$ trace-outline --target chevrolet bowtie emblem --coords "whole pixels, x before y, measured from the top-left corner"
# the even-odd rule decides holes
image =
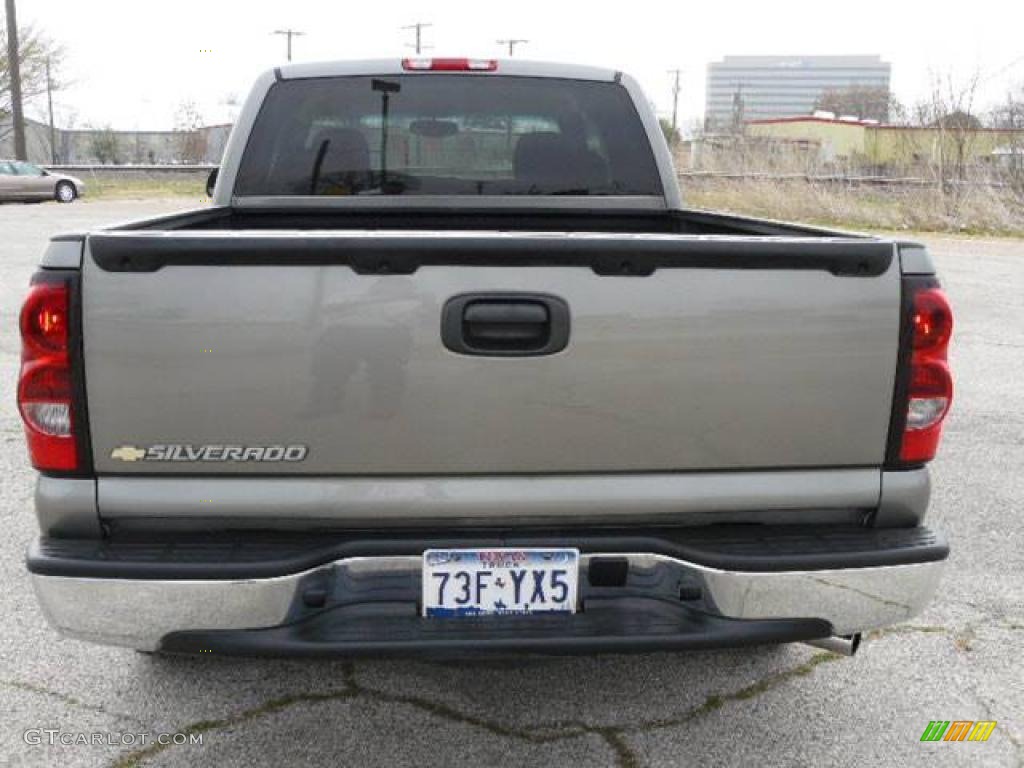
[[[133,462],[141,459],[145,457],[146,453],[145,449],[140,449],[130,445],[125,445],[117,448],[112,451],[110,455],[112,459],[117,459],[128,462]]]

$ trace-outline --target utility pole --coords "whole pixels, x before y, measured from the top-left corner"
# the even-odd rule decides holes
[[[526,39],[503,39],[496,41],[498,44],[503,46],[507,45],[508,49],[508,54],[510,58],[514,57],[515,46],[519,44],[528,44],[530,41]]]
[[[673,106],[672,121],[673,139],[678,135],[678,99],[681,88],[680,83],[681,69],[677,68],[676,69],[668,70],[669,74],[674,74],[674,82],[672,90],[673,96]]]
[[[20,66],[20,56],[15,6],[15,0],[5,0],[8,47],[8,69],[10,80],[15,159],[23,161],[27,160],[22,102]]]
[[[52,94],[51,63],[51,58],[47,55],[46,64],[47,96],[48,104],[50,148],[51,164],[55,164],[58,162],[55,141],[55,131]]]
[[[302,36],[306,33],[289,28],[279,30],[275,30],[272,34],[286,36],[287,40],[287,61],[292,62],[292,38],[295,37]]]
[[[415,30],[415,44],[406,44],[406,47],[414,48],[417,55],[421,54],[423,48],[429,48],[433,46],[425,45],[422,42],[422,29],[433,26],[431,23],[417,22],[413,24],[401,27],[404,30]]]

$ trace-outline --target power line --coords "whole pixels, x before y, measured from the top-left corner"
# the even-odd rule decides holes
[[[531,41],[527,39],[519,39],[512,38],[508,39],[502,39],[495,41],[500,45],[508,47],[508,54],[510,58],[514,57],[515,47],[520,44],[527,44]]]
[[[288,28],[276,30],[271,34],[287,36],[287,61],[292,62],[292,38],[294,37],[305,36],[304,32]]]
[[[1001,75],[1011,69],[1018,64],[1024,62],[1024,55],[1021,55],[988,75],[980,79],[981,83],[987,82]]]
[[[414,48],[417,55],[421,53],[423,48],[431,48],[432,46],[422,44],[422,29],[433,26],[431,23],[415,22],[415,23],[401,27],[404,30],[415,30],[415,42],[410,44],[406,44],[406,47]]]

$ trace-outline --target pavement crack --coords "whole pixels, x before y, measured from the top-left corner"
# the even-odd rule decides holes
[[[618,768],[638,768],[640,764],[639,758],[626,741],[622,729],[614,727],[600,728],[596,727],[591,729],[592,733],[601,737],[615,754]]]
[[[955,629],[939,625],[903,625],[876,630],[868,633],[867,638],[871,641],[894,635],[921,634],[939,634],[950,639],[956,652],[968,653],[974,650],[974,644],[977,639],[977,627],[973,624],[967,624],[960,628]]]
[[[875,640],[894,635],[917,634],[939,634],[949,636],[953,634],[953,630],[943,625],[922,625],[903,624],[899,625],[873,630],[865,634],[865,639],[871,640]]]
[[[978,629],[982,627],[992,627],[1010,631],[1024,630],[1024,625],[1014,619],[976,624],[968,624],[961,628],[957,629],[939,625],[900,625],[872,631],[866,637],[873,640],[892,635],[918,634],[939,634],[949,638],[958,652],[970,652],[978,635]],[[1024,745],[1009,728],[1000,728],[1000,731],[1015,749],[1018,767],[1024,767]],[[987,720],[997,720],[993,712],[991,702],[975,690],[973,696],[984,711]]]
[[[767,677],[731,693],[709,695],[702,704],[676,717],[650,721],[635,725],[596,726],[576,721],[564,721],[531,728],[514,728],[462,713],[449,706],[410,695],[389,693],[366,687],[353,680],[359,693],[386,703],[402,703],[420,708],[432,714],[465,724],[476,726],[494,734],[538,744],[543,744],[590,734],[600,737],[615,754],[618,768],[635,768],[641,763],[624,738],[628,733],[638,733],[685,724],[732,702],[750,700],[791,680],[809,675],[821,664],[841,660],[845,657],[827,652],[814,654],[806,663]]]
[[[985,628],[995,628],[1010,631],[1019,631],[1024,629],[1024,625],[1012,620],[997,622],[969,623],[957,628],[953,628],[942,625],[923,625],[903,624],[885,628],[873,630],[865,634],[865,638],[871,641],[894,635],[921,634],[939,634],[950,638],[956,650],[962,652],[969,652],[973,650],[979,631]]]
[[[593,725],[578,721],[560,721],[539,726],[515,727],[463,712],[450,705],[412,694],[392,693],[369,687],[358,681],[354,663],[346,663],[342,670],[343,688],[329,692],[292,694],[271,699],[259,705],[219,719],[198,721],[179,730],[185,734],[197,734],[225,729],[267,716],[299,704],[363,698],[387,704],[403,704],[447,721],[476,728],[496,736],[542,745],[587,735],[599,737],[614,754],[618,768],[638,768],[639,759],[626,740],[626,735],[680,726],[700,718],[729,704],[752,700],[789,682],[812,674],[820,665],[842,660],[846,657],[828,652],[818,652],[800,665],[769,675],[733,692],[709,694],[701,704],[675,716],[629,725]],[[939,625],[904,625],[869,632],[866,637],[871,640],[902,634],[939,634],[953,638],[954,642],[973,629],[955,630]],[[125,754],[112,764],[110,768],[139,768],[143,761],[174,745],[152,744],[145,748]],[[1015,630],[1024,628],[1020,624],[1008,623],[1003,628]]]
[[[677,717],[656,720],[634,725],[597,726],[577,721],[562,721],[537,727],[514,727],[462,712],[449,705],[411,694],[391,693],[368,687],[357,681],[354,663],[345,664],[342,671],[343,688],[330,692],[292,694],[271,699],[259,705],[219,719],[198,721],[179,729],[180,733],[190,735],[218,731],[258,719],[300,704],[363,698],[389,704],[402,704],[416,708],[430,715],[458,724],[471,726],[500,737],[515,739],[538,745],[548,744],[589,734],[600,738],[614,754],[618,768],[637,768],[641,762],[626,740],[625,735],[685,724],[732,702],[750,700],[791,680],[811,674],[819,665],[845,658],[835,654],[821,651],[799,666],[767,677],[731,693],[709,695],[702,704]],[[175,745],[154,743],[146,747],[123,755],[111,764],[111,768],[140,768],[143,762]]]
[[[679,726],[708,714],[730,703],[752,700],[792,680],[810,675],[819,665],[845,659],[845,657],[828,652],[819,652],[801,665],[765,677],[745,687],[729,693],[708,695],[703,703],[675,717],[649,721],[639,725],[623,727],[623,731],[645,732]]]
[[[1024,751],[1022,743],[1013,732],[1009,723],[999,720],[995,713],[995,702],[982,694],[977,688],[977,681],[973,681],[972,692],[976,701],[983,712],[985,720],[1000,722],[998,732],[1008,741],[1013,748],[1017,761],[1018,768],[1024,765]]]
[[[14,680],[0,680],[0,685],[9,688],[24,691],[59,700],[68,705],[76,708],[94,712],[147,727],[149,724],[130,714],[111,710],[99,705],[88,703],[67,694],[27,682]]]
[[[300,693],[277,697],[251,708],[243,710],[233,715],[217,719],[198,721],[179,729],[178,733],[189,735],[202,734],[235,726],[279,712],[301,703],[316,703],[353,698],[357,693],[347,686],[344,689],[319,693]],[[147,747],[124,754],[111,764],[111,768],[138,768],[144,761],[170,748],[174,744],[154,742]]]
[[[515,728],[463,713],[448,705],[413,695],[387,693],[361,685],[355,678],[355,666],[348,662],[342,669],[343,688],[332,692],[294,694],[278,697],[232,715],[217,719],[198,721],[179,729],[179,733],[190,735],[212,732],[243,724],[281,711],[300,704],[364,698],[384,703],[406,704],[441,719],[478,728],[496,736],[517,739],[536,744],[545,744],[589,734],[599,736],[615,754],[619,768],[638,768],[638,760],[623,739],[620,728],[595,726],[572,722],[561,723],[536,730]],[[174,745],[154,743],[147,747],[124,754],[111,764],[111,768],[139,768],[144,762]]]
[[[364,686],[353,679],[352,683],[357,694],[383,703],[408,705],[432,715],[455,723],[475,727],[496,736],[515,739],[529,743],[541,745],[574,738],[589,734],[601,738],[615,755],[618,768],[638,768],[639,759],[623,739],[624,729],[618,726],[596,726],[577,721],[562,721],[538,727],[517,728],[461,712],[453,707],[415,695],[391,693]]]

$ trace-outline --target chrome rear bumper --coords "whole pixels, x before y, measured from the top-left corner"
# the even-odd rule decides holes
[[[33,584],[43,611],[52,625],[65,635],[94,642],[155,650],[165,647],[165,638],[181,632],[248,630],[279,627],[359,606],[387,605],[396,611],[408,636],[409,628],[438,620],[418,618],[416,605],[420,589],[421,557],[417,555],[348,557],[287,575],[249,579],[207,579],[101,578],[33,573]],[[580,585],[583,613],[589,604],[633,598],[666,606],[691,616],[744,621],[785,620],[817,620],[822,628],[816,635],[847,635],[904,621],[921,611],[936,589],[945,560],[867,567],[781,571],[747,571],[716,568],[661,554],[634,552],[582,555]],[[616,586],[595,586],[588,578],[593,561],[627,561],[626,581]],[[571,631],[571,624],[554,622],[550,632]],[[345,614],[347,623],[361,621],[358,612]],[[474,625],[485,638],[485,619]],[[597,638],[584,648],[603,649]],[[437,623],[429,631],[437,637]],[[649,642],[644,648],[663,647]]]

